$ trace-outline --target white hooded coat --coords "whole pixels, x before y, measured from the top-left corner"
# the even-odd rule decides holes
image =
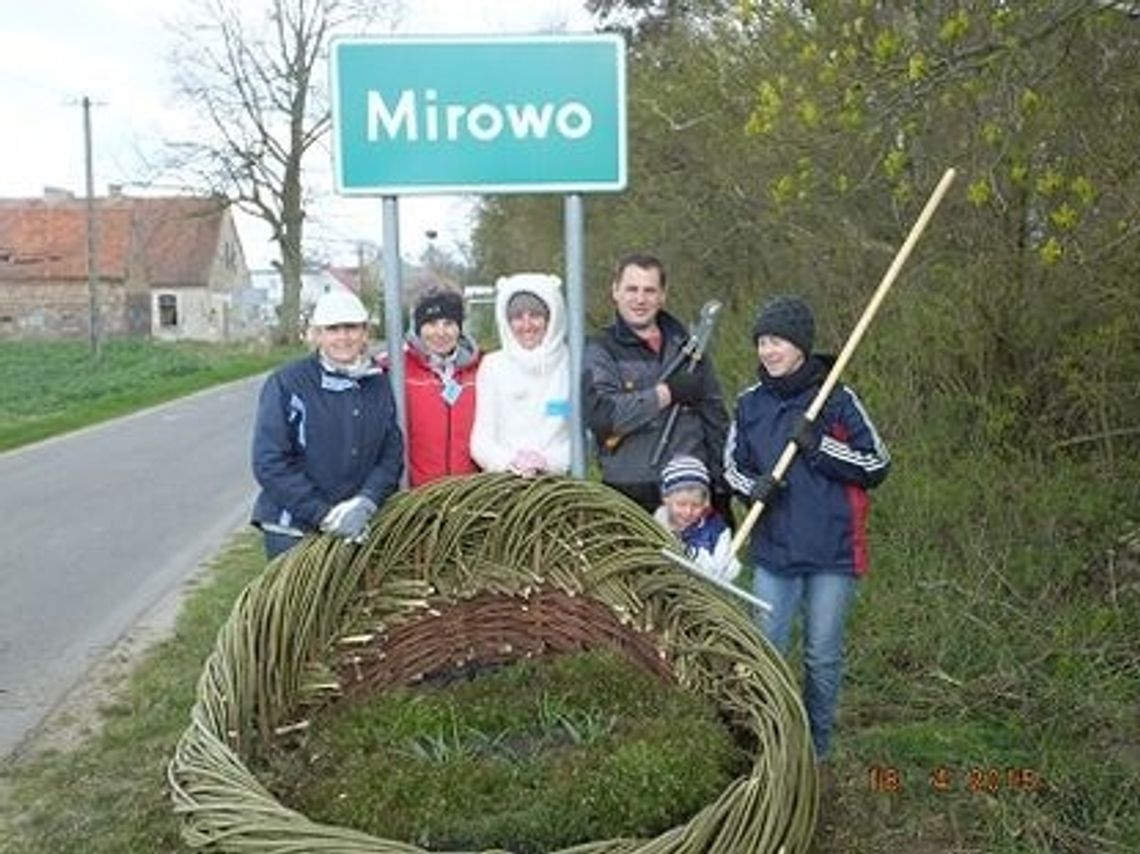
[[[479,367],[476,379],[476,408],[471,440],[471,456],[485,471],[507,471],[520,451],[536,452],[546,460],[546,471],[563,474],[570,469],[569,351],[566,335],[566,312],[560,281],[555,275],[524,273],[500,278],[496,285],[495,318],[502,349],[485,355]],[[528,351],[520,346],[511,330],[507,315],[507,306],[512,296],[520,292],[534,293],[547,305],[549,316],[545,336],[537,347]]]

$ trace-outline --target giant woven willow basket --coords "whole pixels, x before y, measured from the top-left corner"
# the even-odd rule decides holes
[[[751,767],[687,822],[651,839],[597,839],[563,850],[562,854],[631,854],[799,852],[807,849],[816,817],[817,785],[805,714],[786,666],[754,628],[741,605],[660,555],[671,538],[632,502],[593,482],[551,477],[527,480],[507,475],[482,475],[442,481],[392,498],[383,508],[366,543],[359,547],[324,537],[311,539],[268,567],[240,596],[201,675],[191,721],[169,766],[169,779],[185,842],[194,847],[247,852],[422,852],[418,846],[316,822],[277,801],[245,764],[262,747],[349,697],[482,664],[598,646],[607,647],[711,700],[752,750]]]

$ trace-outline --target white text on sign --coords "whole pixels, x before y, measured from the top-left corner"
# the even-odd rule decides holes
[[[486,102],[471,105],[440,103],[436,89],[424,89],[421,105],[414,90],[405,88],[392,108],[379,91],[369,90],[367,94],[367,138],[369,142],[402,138],[410,143],[420,141],[422,132],[424,141],[460,141],[465,133],[476,141],[489,142],[499,138],[506,129],[517,140],[531,139],[546,140],[552,130],[564,139],[577,140],[588,135],[593,125],[593,115],[583,103],[572,101],[557,105],[549,102],[540,105],[507,103],[501,106]]]

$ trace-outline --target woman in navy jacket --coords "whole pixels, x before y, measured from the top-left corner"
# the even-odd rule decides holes
[[[333,291],[320,296],[310,323],[310,334],[316,345],[314,354],[286,365],[271,374],[261,390],[255,424],[252,457],[254,475],[261,488],[253,509],[252,523],[263,531],[267,556],[272,558],[296,544],[305,533],[319,530],[348,539],[360,538],[376,509],[397,490],[403,469],[403,444],[388,376],[367,353],[368,315],[361,301],[349,291]]]
[[[774,608],[760,619],[767,638],[786,656],[790,646],[792,622],[797,612],[803,611],[805,681],[804,698],[817,758],[824,759],[828,754],[842,674],[844,625],[858,577],[868,570],[865,522],[869,504],[866,491],[884,480],[890,465],[889,454],[854,390],[838,383],[813,424],[803,417],[826,377],[833,360],[812,353],[814,319],[808,306],[799,297],[779,296],[768,302],[759,314],[752,334],[759,358],[760,381],[739,395],[725,450],[725,478],[735,491],[765,504],[765,510],[751,536],[749,558],[754,567],[754,592]],[[800,448],[782,483],[773,482],[770,473],[790,439]]]

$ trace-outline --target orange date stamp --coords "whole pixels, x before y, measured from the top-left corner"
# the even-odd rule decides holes
[[[956,792],[996,795],[1000,793],[1035,793],[1043,788],[1043,779],[1040,773],[1033,768],[1021,766],[970,766],[962,768],[948,765],[938,765],[924,774],[920,770],[916,788],[937,794],[946,794]],[[883,764],[875,764],[868,767],[868,786],[872,792],[884,794],[901,794],[911,790],[916,786],[901,767]]]

